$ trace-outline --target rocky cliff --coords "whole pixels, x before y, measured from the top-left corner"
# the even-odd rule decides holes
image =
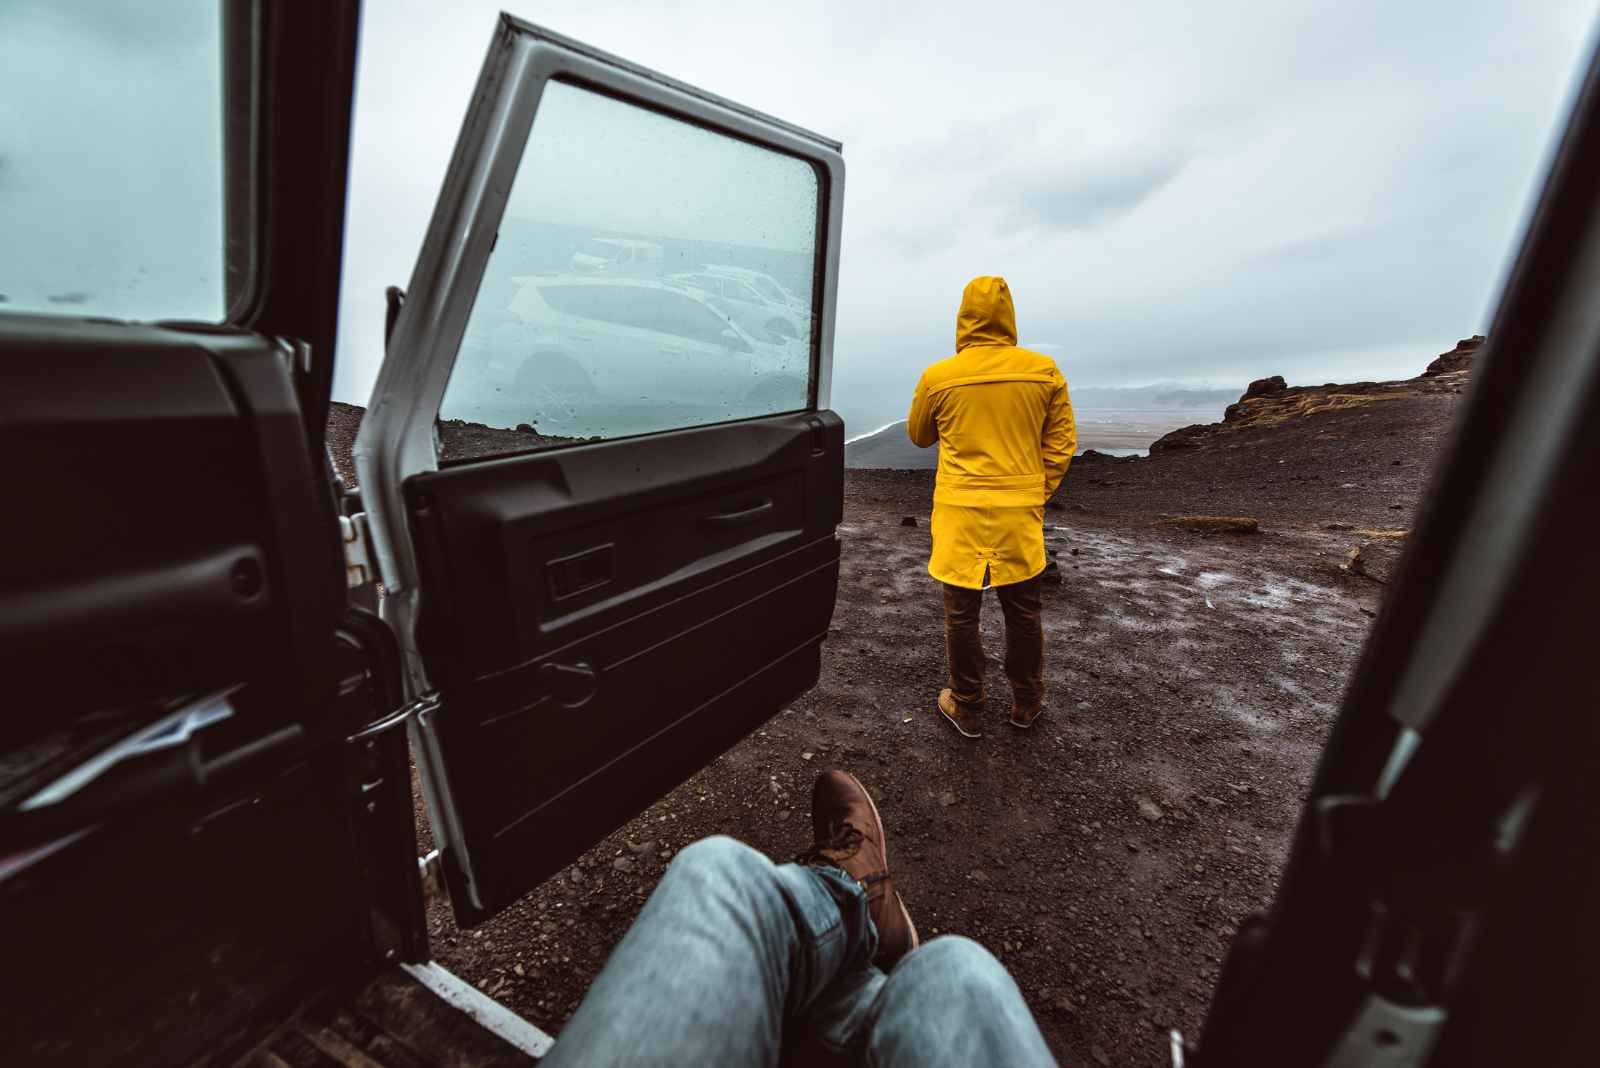
[[[1152,453],[1202,446],[1239,430],[1274,426],[1320,412],[1356,408],[1372,404],[1429,395],[1456,394],[1462,390],[1484,338],[1480,335],[1459,341],[1455,348],[1433,359],[1421,375],[1409,380],[1290,387],[1281,375],[1252,381],[1238,401],[1228,407],[1220,423],[1190,425],[1169,433],[1151,446]]]

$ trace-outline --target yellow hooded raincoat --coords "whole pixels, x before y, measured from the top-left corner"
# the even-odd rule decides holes
[[[1016,346],[1015,310],[1004,278],[979,276],[966,285],[957,322],[956,355],[928,367],[917,384],[907,424],[908,437],[919,447],[940,446],[932,520],[931,576],[943,583],[973,589],[983,587],[986,569],[993,586],[1028,580],[1044,570],[1043,505],[1064,478],[1077,442],[1066,380],[1050,357]]]

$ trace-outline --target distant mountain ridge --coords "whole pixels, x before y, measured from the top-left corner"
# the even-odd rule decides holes
[[[1142,413],[1138,410],[1112,412],[1113,418],[1095,418],[1102,410],[1075,406],[1077,413],[1078,452],[1093,450],[1115,454],[1143,453],[1155,440],[1184,424],[1183,416],[1195,414],[1191,410],[1177,409],[1163,418],[1129,419]],[[852,438],[848,432],[844,460],[847,467],[913,470],[935,468],[938,462],[938,444],[926,449],[915,446],[906,434],[906,422],[901,420],[862,436]]]
[[[1159,383],[1144,386],[1128,387],[1085,387],[1069,388],[1075,407],[1114,409],[1172,408],[1221,408],[1237,399],[1240,391],[1236,388],[1193,386],[1175,383]]]

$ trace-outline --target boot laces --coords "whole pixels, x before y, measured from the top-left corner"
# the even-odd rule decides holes
[[[866,837],[863,832],[847,821],[840,820],[830,824],[826,834],[818,839],[811,848],[803,852],[797,859],[797,863],[808,864],[822,863],[833,866],[855,854]]]

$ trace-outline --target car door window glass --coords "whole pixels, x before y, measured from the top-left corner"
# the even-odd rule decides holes
[[[810,307],[819,246],[819,174],[806,161],[569,84],[552,81],[545,89],[440,410],[440,420],[472,428],[473,456],[697,426],[807,408],[815,338],[802,313],[798,336],[786,337],[724,317],[713,310],[729,280],[695,274],[710,290],[668,273],[687,265],[733,263],[778,279]],[[508,279],[519,294],[524,286],[536,286],[543,299],[504,298]],[[452,444],[459,436],[445,434],[440,444],[443,460],[466,458]],[[586,329],[579,317],[632,329]]]
[[[171,0],[162,4],[0,3],[0,311],[88,315],[141,320],[175,318],[218,321],[224,319],[223,124],[221,21],[218,0]]]

